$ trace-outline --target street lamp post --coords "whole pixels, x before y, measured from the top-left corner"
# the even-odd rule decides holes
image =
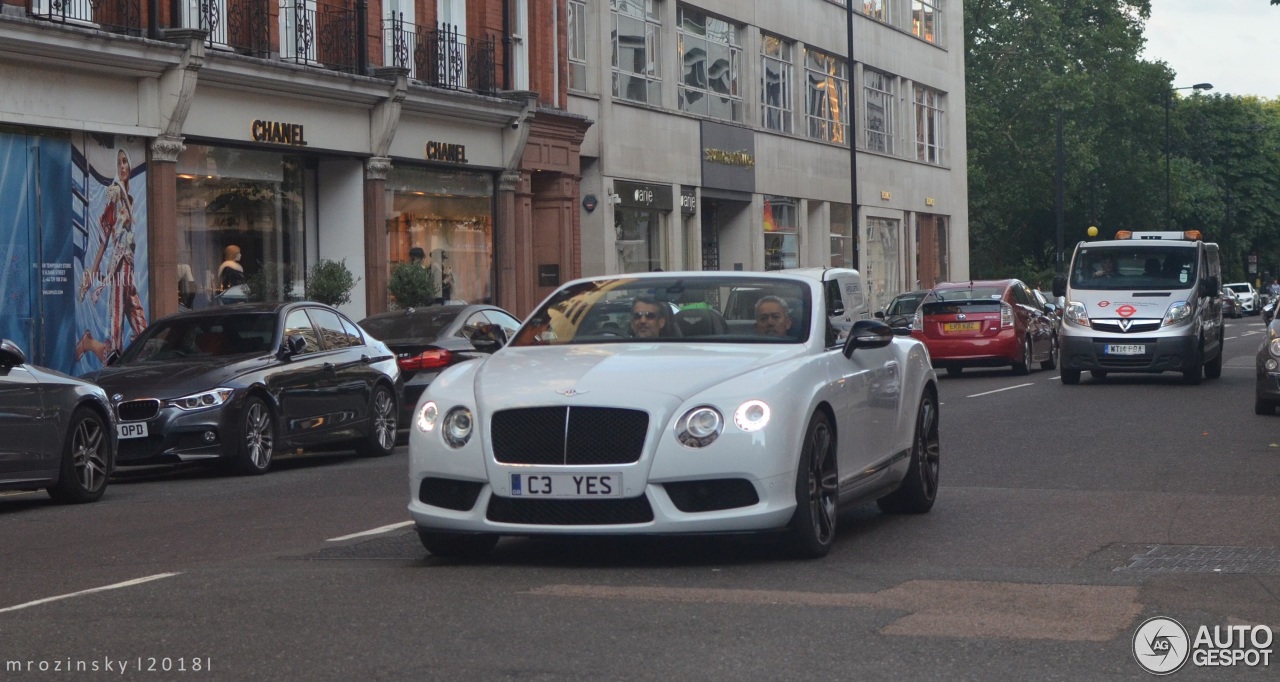
[[[1170,87],[1165,93],[1165,147],[1164,151],[1166,166],[1166,203],[1165,218],[1167,226],[1172,230],[1173,226],[1171,207],[1171,173],[1170,120],[1170,112],[1172,95],[1174,91],[1191,89],[1197,91],[1213,89],[1213,85],[1209,83],[1199,83],[1191,86],[1177,87]]]

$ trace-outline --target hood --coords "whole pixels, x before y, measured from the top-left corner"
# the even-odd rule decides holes
[[[1187,290],[1074,290],[1070,292],[1069,301],[1081,302],[1085,307],[1087,314],[1091,319],[1162,319],[1169,308],[1174,302],[1187,301],[1191,296],[1191,291]]]
[[[564,392],[572,390],[574,395],[592,394],[587,400],[598,403],[631,402],[626,396],[668,396],[684,400],[712,386],[732,378],[804,353],[806,348],[800,344],[757,345],[635,343],[555,348],[506,348],[493,355],[477,370],[476,385],[477,400],[492,409],[543,404],[559,404],[567,397]]]
[[[221,358],[204,357],[191,360],[119,364],[88,374],[83,377],[100,385],[111,395],[121,394],[124,400],[139,398],[174,398],[226,385],[245,373],[266,367],[276,361],[271,355],[248,356],[238,355]]]

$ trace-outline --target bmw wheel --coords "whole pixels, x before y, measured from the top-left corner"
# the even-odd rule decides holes
[[[901,485],[892,493],[876,501],[879,508],[886,513],[918,514],[930,511],[936,499],[938,488],[940,468],[940,446],[936,397],[930,392],[926,392],[919,405],[909,468]]]
[[[236,470],[243,474],[258,475],[268,472],[274,451],[275,433],[274,418],[267,404],[260,398],[250,397],[246,402],[242,413],[238,447],[234,457],[234,463]]]
[[[799,459],[795,490],[797,506],[788,528],[788,541],[793,554],[802,558],[820,558],[828,553],[835,541],[838,512],[838,474],[834,433],[825,413],[819,411],[814,414],[807,428]]]
[[[377,385],[370,400],[368,435],[358,449],[361,455],[369,457],[379,457],[389,455],[393,452],[396,443],[398,406],[393,392],[384,385]]]
[[[73,413],[63,449],[58,482],[46,490],[57,503],[80,503],[96,501],[105,491],[110,470],[110,434],[106,432],[105,422],[98,413],[87,407],[80,407]]]

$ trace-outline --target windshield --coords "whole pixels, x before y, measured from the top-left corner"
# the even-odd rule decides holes
[[[196,357],[216,357],[270,352],[273,348],[277,316],[272,313],[238,313],[232,314],[180,317],[158,322],[150,326],[141,337],[131,344],[122,357],[121,362],[154,362]]]
[[[913,314],[926,294],[926,292],[917,292],[919,293],[904,294],[897,297],[891,302],[886,312],[886,316],[907,316]]]
[[[1197,250],[1191,245],[1179,246],[1138,241],[1132,244],[1082,247],[1073,259],[1070,280],[1073,288],[1103,290],[1126,289],[1187,289],[1197,280]]]
[[[434,312],[417,312],[410,314],[400,314],[392,316],[382,316],[364,319],[360,324],[363,329],[378,340],[415,339],[435,339],[456,318],[461,308],[455,308]]]
[[[810,287],[803,281],[728,275],[724,276],[619,278],[579,283],[562,288],[531,316],[510,345],[519,346],[633,342],[639,339],[655,342],[801,343],[807,340],[811,308]]]
[[[1225,285],[1227,289],[1236,293],[1242,294],[1246,294],[1250,293],[1250,285],[1246,284],[1229,284]]]

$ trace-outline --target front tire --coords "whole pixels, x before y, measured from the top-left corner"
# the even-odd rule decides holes
[[[496,545],[499,540],[499,536],[491,534],[462,534],[434,532],[419,527],[417,531],[421,542],[425,549],[433,555],[444,558],[479,559],[485,557]]]
[[[909,469],[901,485],[892,493],[876,501],[883,513],[918,514],[929,512],[934,504],[938,489],[940,466],[940,444],[938,432],[938,411],[936,397],[928,391],[922,399],[918,410]]]
[[[1077,385],[1080,383],[1081,375],[1081,371],[1077,370],[1062,369],[1060,374],[1061,382],[1065,385]]]
[[[1183,383],[1187,385],[1199,385],[1202,381],[1204,375],[1203,350],[1203,342],[1201,342],[1199,350],[1191,359],[1190,365],[1183,373]]]
[[[799,558],[821,558],[829,552],[835,541],[838,512],[838,472],[836,459],[835,434],[825,413],[818,411],[810,420],[800,454],[795,487],[797,506],[788,529],[788,544],[793,555]]]
[[[247,475],[261,475],[269,470],[273,456],[275,439],[275,425],[274,418],[268,406],[260,397],[248,397],[241,414],[239,440],[233,460],[234,469],[239,473]]]
[[[1204,376],[1208,379],[1217,379],[1221,377],[1223,365],[1223,351],[1221,347],[1215,359],[1204,365]]]
[[[110,470],[110,437],[102,417],[90,408],[80,407],[73,412],[63,448],[58,482],[46,489],[51,498],[60,503],[86,503],[98,500],[105,491]]]
[[[1020,361],[1014,363],[1012,367],[1012,374],[1020,376],[1024,376],[1030,374],[1030,367],[1032,360],[1032,348],[1029,338],[1023,338],[1021,346],[1021,357]]]
[[[389,455],[393,452],[396,442],[397,432],[398,404],[392,391],[384,385],[376,386],[370,401],[369,433],[357,450],[360,455],[367,457],[381,457]]]

